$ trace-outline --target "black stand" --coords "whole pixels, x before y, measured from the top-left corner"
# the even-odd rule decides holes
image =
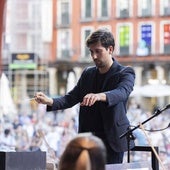
[[[136,151],[143,152],[150,152],[151,154],[151,161],[150,165],[152,166],[152,170],[159,170],[159,162],[152,148],[153,147],[147,146],[135,146],[135,147],[131,149],[131,151],[135,151],[136,153]],[[158,155],[159,151],[159,149],[157,146],[155,147],[154,148]]]
[[[149,121],[150,120],[157,116],[161,113],[167,109],[169,109],[170,107],[170,105],[167,105],[166,107],[160,110],[158,109],[154,112],[156,113],[152,115],[154,116],[152,116],[146,120],[144,121],[140,124],[131,129],[128,129],[125,133],[120,136],[120,138],[122,138],[126,136],[127,138],[128,152],[127,161],[129,164],[130,160],[130,140],[134,139],[133,138],[133,136],[132,132],[138,128],[141,126],[139,125],[142,125]]]
[[[127,141],[128,151],[127,158],[127,162],[130,163],[130,142],[131,140],[135,140],[135,136],[134,138],[132,131],[131,133],[131,130],[129,126],[127,133],[126,138],[127,136]]]

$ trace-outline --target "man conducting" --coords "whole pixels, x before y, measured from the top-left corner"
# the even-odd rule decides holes
[[[134,84],[135,76],[134,70],[128,66],[124,66],[119,63],[114,59],[113,54],[115,43],[113,35],[109,30],[105,29],[99,29],[91,33],[87,38],[86,44],[89,49],[92,58],[96,66],[88,67],[83,71],[81,76],[75,87],[69,92],[65,95],[60,97],[55,98],[51,98],[40,92],[35,93],[35,100],[39,103],[47,105],[47,111],[62,110],[73,106],[78,103],[80,103],[79,118],[79,133],[90,132],[102,139],[106,147],[107,151],[107,164],[122,163],[123,159],[124,152],[128,150],[128,144],[126,137],[120,139],[121,134],[127,131],[129,125],[129,121],[126,115],[126,107],[128,98],[133,89]],[[134,147],[134,143],[132,140],[130,143],[130,148]]]

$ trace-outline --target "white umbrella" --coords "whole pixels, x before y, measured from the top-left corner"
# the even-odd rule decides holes
[[[76,77],[74,73],[73,72],[69,72],[67,79],[67,90],[66,91],[68,92],[73,89],[76,84]],[[77,104],[72,107],[68,109],[66,109],[66,112],[67,118],[73,118],[71,117],[77,118],[78,112],[78,107],[79,109],[78,104]]]
[[[135,85],[133,89],[133,90],[130,95],[131,97],[140,96],[141,94],[141,86],[139,86]]]
[[[74,73],[73,72],[69,72],[67,79],[67,87],[66,91],[68,92],[73,89],[76,83],[76,78]]]
[[[141,96],[146,97],[161,97],[170,96],[170,87],[169,85],[159,84],[152,84],[154,85],[150,84],[146,84],[148,85],[141,86],[140,93]]]
[[[9,85],[9,81],[5,74],[3,72],[0,79],[0,116],[3,117],[1,116],[5,114],[8,115],[10,117],[14,115],[14,113],[15,115],[17,111],[11,95],[11,93]]]

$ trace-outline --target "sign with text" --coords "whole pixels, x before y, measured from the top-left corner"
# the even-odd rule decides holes
[[[37,67],[37,55],[33,53],[12,53],[11,56],[11,60],[9,66],[10,69],[36,69]]]

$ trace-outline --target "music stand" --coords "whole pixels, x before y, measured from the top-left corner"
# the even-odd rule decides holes
[[[164,111],[170,108],[170,104],[168,105],[162,109],[160,109],[162,110],[158,109],[154,112],[156,113],[152,115],[154,116],[152,116],[146,120],[144,121],[140,124],[131,129],[129,128],[125,133],[120,136],[120,139],[126,136],[127,138],[128,151],[127,160],[128,164],[130,161],[130,141],[133,137],[133,133],[131,133],[142,125],[146,123],[152,119],[157,116]]]

